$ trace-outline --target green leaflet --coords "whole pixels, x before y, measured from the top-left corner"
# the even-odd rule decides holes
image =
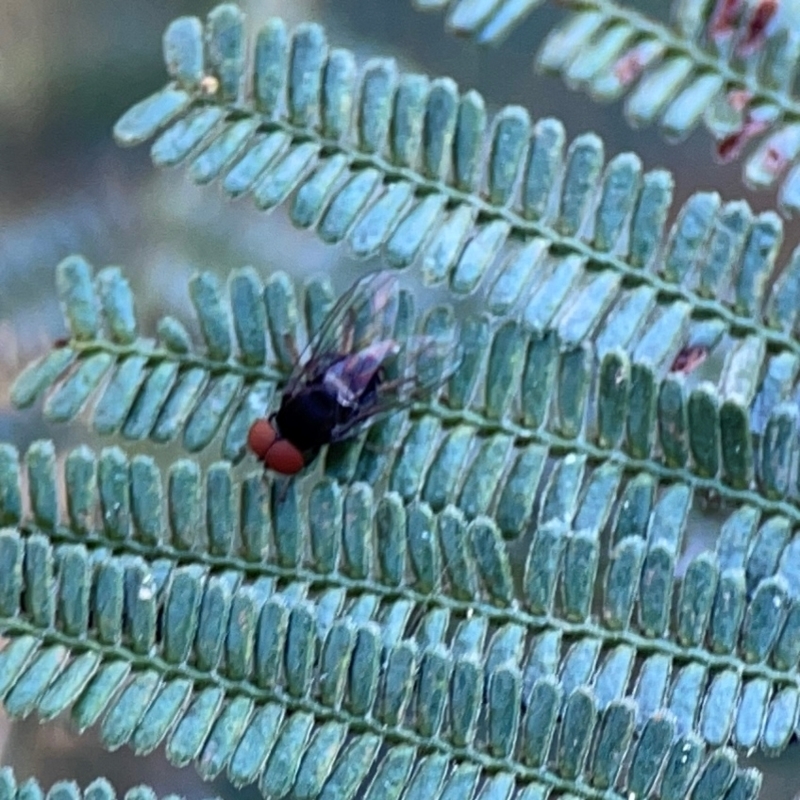
[[[756,698],[741,686],[790,683],[800,655],[796,639],[800,618],[787,604],[796,590],[796,543],[775,516],[760,523],[756,508],[736,510],[721,526],[716,550],[691,559],[682,581],[675,578],[675,565],[683,551],[691,494],[680,484],[649,492],[646,474],[630,480],[611,464],[591,467],[585,459],[552,459],[531,541],[520,551],[488,515],[469,516],[450,502],[440,511],[392,492],[379,500],[368,485],[355,483],[345,488],[329,478],[318,479],[305,502],[298,492],[270,492],[258,474],[234,482],[224,461],[201,473],[191,460],[176,461],[164,476],[140,455],[130,461],[119,448],[107,448],[96,458],[83,446],[67,457],[63,478],[42,467],[28,473],[31,499],[65,481],[69,515],[61,522],[24,517],[0,536],[0,567],[6,577],[0,607],[8,630],[27,619],[35,626],[53,624],[52,592],[60,630],[77,642],[83,635],[142,654],[158,649],[165,663],[220,671],[236,684],[253,679],[262,689],[276,685],[275,648],[283,648],[298,672],[286,677],[288,694],[301,699],[310,693],[317,655],[333,670],[335,662],[320,640],[342,611],[326,611],[330,589],[349,594],[354,578],[373,598],[366,618],[351,605],[350,615],[356,625],[400,615],[397,626],[374,628],[385,644],[409,635],[420,644],[453,647],[457,656],[469,654],[490,671],[513,660],[524,676],[557,675],[565,691],[590,685],[599,710],[634,693],[641,708],[657,709],[665,702],[682,729],[693,730],[717,747],[748,733],[731,728],[737,716],[759,714],[773,720],[758,743],[775,750],[782,704],[763,693],[760,708],[741,705]],[[26,715],[40,697],[48,709],[64,703],[43,692],[53,679],[51,661],[66,656],[49,649],[13,696],[12,709]],[[634,656],[645,658],[645,674],[681,655],[683,647],[694,647],[692,658],[672,675],[666,668],[658,680],[630,682]],[[356,717],[385,701],[363,680],[347,706]],[[123,708],[107,723],[109,740],[118,744],[135,735],[135,722]],[[307,586],[297,598],[290,591],[277,606],[276,583],[289,567]],[[448,609],[458,616],[477,613],[473,623],[464,618],[453,640],[436,620]],[[374,665],[357,673],[381,670],[368,641],[347,636],[357,655]],[[483,619],[500,626],[491,641],[466,635],[466,627]],[[425,731],[442,725],[439,693],[432,685]],[[434,684],[446,680],[452,666],[431,651],[428,664]],[[169,569],[156,578],[141,555],[154,547]],[[129,692],[131,708],[144,707],[139,694],[159,690],[154,676]],[[116,485],[122,485],[131,510],[122,540]],[[544,657],[551,635],[571,637],[569,649]],[[28,464],[47,463],[48,443],[35,443],[27,457]],[[248,573],[244,584],[210,572],[224,566]],[[20,482],[18,461],[8,460],[1,482]],[[412,624],[409,615],[415,603],[434,604],[427,616]],[[606,553],[599,534],[609,523],[615,533]],[[210,727],[220,707],[215,700],[202,714]],[[717,676],[711,687],[712,706],[703,691],[709,669]],[[523,690],[512,673],[502,678],[517,696]],[[64,687],[73,699],[89,675]],[[602,602],[601,624],[593,621],[592,603]],[[408,602],[392,599],[401,579]],[[151,517],[167,522],[155,539]],[[46,537],[62,543],[54,560]],[[731,681],[730,658],[744,675]],[[600,556],[609,564],[605,577],[598,572]],[[96,563],[93,553],[119,552]],[[509,689],[499,690],[498,702],[507,703]],[[273,615],[285,606],[282,624]],[[108,508],[117,512],[109,527]]]

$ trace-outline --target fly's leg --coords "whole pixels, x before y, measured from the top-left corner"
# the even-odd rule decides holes
[[[397,437],[394,433],[390,428],[390,436],[381,436],[380,433],[372,439],[369,434],[365,437],[363,448],[369,452],[384,455],[398,449]],[[381,431],[386,422],[379,423],[374,427],[370,429],[370,434],[373,431]]]
[[[287,333],[282,337],[284,346],[288,352],[292,363],[297,363],[300,357],[300,353],[297,347],[297,343],[293,335],[289,333]]]
[[[261,478],[264,489],[265,498],[272,498],[274,502],[280,505],[285,502],[291,483],[293,476],[288,476],[273,472],[264,469]]]

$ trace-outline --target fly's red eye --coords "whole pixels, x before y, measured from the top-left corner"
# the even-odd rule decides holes
[[[302,470],[305,465],[302,454],[295,446],[285,439],[279,439],[270,446],[264,457],[264,462],[267,467],[275,471],[285,475],[289,475],[294,474]]]
[[[253,423],[248,434],[248,446],[260,460],[264,460],[268,452],[275,442],[277,435],[275,430],[271,423],[265,418],[260,418]]]

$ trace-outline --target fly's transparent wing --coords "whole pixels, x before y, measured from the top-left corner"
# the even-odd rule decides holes
[[[287,383],[285,394],[294,396],[303,386],[320,381],[333,364],[348,356],[367,349],[374,343],[392,339],[399,303],[399,285],[394,272],[382,271],[365,276],[350,287],[331,310],[295,365]]]
[[[410,338],[405,349],[405,375],[413,381],[414,391],[419,394],[431,393],[436,390],[453,375],[460,364],[463,354],[456,330],[454,329],[446,334],[438,335],[421,335]]]
[[[362,394],[358,401],[358,412],[345,423],[334,428],[331,441],[337,441],[354,435],[373,421],[387,414],[428,398],[444,384],[457,368],[461,360],[461,351],[456,334],[453,330],[449,336],[420,335],[410,337],[402,341],[391,341],[392,347],[382,347],[380,343],[369,349],[376,353],[380,351],[382,358],[377,368],[372,370],[373,375],[380,371],[378,378],[371,389]],[[363,379],[366,369],[366,361],[356,367],[358,356],[354,356],[354,375],[358,376],[357,380],[345,372],[343,376],[350,386],[365,386]]]
[[[400,346],[395,340],[384,340],[373,343],[362,349],[339,360],[325,371],[322,381],[323,385],[335,393],[340,403],[346,406],[356,407],[365,395],[371,391],[371,387],[376,387],[379,373],[387,362],[398,350]]]
[[[384,366],[387,387],[395,380],[400,380],[401,392],[412,394],[412,402],[420,396],[438,389],[454,372],[460,363],[463,355],[459,337],[459,328],[451,308],[447,307],[438,307],[431,310],[422,324],[420,333],[403,336],[399,341],[401,348],[394,359]]]

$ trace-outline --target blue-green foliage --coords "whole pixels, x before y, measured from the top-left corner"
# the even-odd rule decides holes
[[[797,6],[762,0],[729,3],[724,0],[673,0],[668,25],[611,0],[561,0],[569,11],[549,32],[536,58],[537,69],[559,74],[570,88],[582,90],[598,101],[614,101],[626,95],[624,110],[630,125],[638,127],[657,122],[670,141],[684,140],[701,121],[716,141],[724,160],[735,159],[751,140],[758,141],[744,161],[743,178],[750,187],[762,189],[779,183],[778,206],[787,217],[800,210],[800,133],[797,129],[796,87],[800,52]],[[446,11],[447,30],[483,45],[496,45],[535,11],[547,4],[539,0],[411,0],[419,10]]]
[[[67,424],[86,417],[97,435],[117,438],[97,452],[82,444],[59,459],[51,441],[37,441],[24,453],[0,444],[0,629],[10,642],[0,654],[0,697],[11,716],[70,714],[80,731],[97,723],[104,746],[148,753],[163,743],[173,764],[193,763],[206,780],[225,773],[236,786],[256,783],[265,797],[546,798],[553,793],[608,800],[642,797],[751,800],[760,790],[760,773],[739,763],[737,752],[779,753],[800,731],[800,561],[795,387],[800,361],[797,327],[800,255],[772,282],[782,230],[778,217],[705,193],[691,197],[665,233],[673,180],[662,171],[645,174],[632,153],[604,163],[602,142],[590,133],[566,146],[562,125],[512,106],[488,122],[482,98],[447,79],[401,74],[383,58],[359,68],[350,52],[329,47],[320,26],[268,21],[247,48],[241,10],[223,4],[205,22],[185,17],[170,25],[164,42],[171,83],[122,117],[114,133],[126,145],[152,138],[156,164],[185,163],[198,183],[219,179],[232,196],[250,192],[263,209],[288,201],[293,221],[364,256],[381,253],[391,267],[418,267],[425,284],[448,283],[453,302],[417,314],[413,291],[401,290],[396,336],[458,328],[464,360],[439,392],[323,453],[320,464],[292,481],[267,475],[246,451],[247,430],[278,396],[295,359],[336,299],[329,282],[233,268],[226,283],[204,272],[188,282],[202,343],[171,315],[140,333],[128,282],[117,267],[94,270],[80,255],[66,258],[55,273],[69,338],[20,374],[11,392],[18,408],[42,401],[45,419]],[[452,2],[451,24],[508,25],[538,2]],[[686,553],[699,506],[720,497],[724,511],[706,526],[710,550]],[[156,444],[178,442],[186,455],[160,466]],[[457,303],[474,290],[484,310],[466,315]],[[12,775],[4,773],[0,793],[17,797]]]
[[[639,287],[625,294],[609,311],[595,278],[579,297],[566,297],[558,278],[579,267],[564,260],[553,272],[532,278],[537,306],[549,315],[561,312],[556,325],[488,314],[461,320],[464,361],[438,400],[416,407],[425,417],[401,413],[370,433],[370,445],[335,447],[327,465],[338,476],[371,481],[389,471],[391,488],[413,497],[424,471],[423,497],[434,504],[456,499],[453,472],[470,449],[478,459],[460,494],[482,514],[493,500],[507,537],[523,530],[527,516],[508,507],[537,492],[541,447],[576,447],[585,457],[606,458],[634,470],[646,465],[657,474],[796,517],[795,507],[773,504],[769,498],[793,498],[797,490],[789,478],[797,444],[779,433],[797,417],[792,406],[776,402],[774,382],[765,380],[759,385],[761,363],[782,367],[789,354],[767,354],[762,339],[747,336],[730,352],[716,387],[708,381],[691,386],[684,376],[667,370],[682,343],[711,348],[721,339],[722,326],[713,322],[690,326],[688,303],[674,303],[654,311],[654,296]],[[159,340],[137,339],[129,289],[117,268],[101,271],[93,282],[89,265],[75,256],[59,265],[58,285],[73,340],[31,365],[19,378],[11,395],[16,405],[25,407],[45,393],[44,415],[52,421],[68,422],[90,403],[92,424],[96,432],[164,443],[180,436],[187,451],[197,452],[216,442],[223,456],[236,463],[244,454],[247,429],[264,411],[302,344],[333,300],[327,283],[314,281],[298,292],[285,274],[277,273],[263,283],[252,269],[234,270],[226,288],[209,274],[197,274],[189,284],[205,347],[195,349],[179,322],[169,317],[158,323]],[[453,323],[451,310],[443,305],[416,322],[421,330]],[[754,447],[750,427],[756,410],[768,402],[775,405]],[[415,325],[412,295],[405,291],[401,326],[410,331]],[[390,459],[386,448],[402,439],[405,446]],[[750,492],[755,480],[763,495]],[[504,474],[510,461],[520,466]]]
[[[83,791],[72,781],[59,781],[46,791],[32,778],[18,783],[12,770],[7,767],[0,770],[0,796],[5,800],[115,800],[118,796],[107,780],[99,778],[90,783]],[[157,800],[158,796],[149,786],[142,785],[131,788],[123,796],[124,800]],[[173,794],[164,797],[170,800],[180,800],[179,796]]]
[[[649,524],[665,536],[645,550],[641,537],[629,535],[615,546],[603,598],[603,628],[588,617],[599,543],[587,531],[573,537],[546,523],[532,545],[525,579],[527,610],[513,607],[509,562],[489,519],[467,524],[454,508],[437,515],[390,493],[375,508],[370,488],[356,483],[345,493],[330,481],[316,485],[306,507],[297,507],[297,495],[275,500],[267,516],[257,475],[241,484],[241,527],[221,528],[235,499],[225,463],[208,469],[205,524],[219,531],[215,539],[187,541],[180,520],[203,517],[198,493],[182,491],[159,507],[153,493],[142,499],[133,484],[128,528],[121,529],[119,508],[111,522],[102,488],[67,487],[69,502],[81,516],[51,528],[22,521],[0,533],[0,562],[5,578],[0,615],[12,641],[0,656],[6,710],[14,717],[37,711],[47,719],[69,708],[79,730],[101,720],[100,737],[112,749],[126,743],[145,754],[166,739],[168,757],[179,765],[195,759],[202,776],[212,778],[225,768],[236,785],[258,780],[266,796],[275,781],[304,786],[359,785],[384,742],[390,745],[379,766],[388,771],[400,748],[410,768],[420,748],[438,753],[441,770],[501,772],[491,780],[546,788],[582,777],[600,789],[613,785],[620,763],[609,755],[630,749],[633,761],[622,773],[629,787],[647,791],[663,766],[679,786],[723,768],[725,785],[741,780],[753,790],[759,784],[726,746],[703,758],[703,743],[781,748],[792,731],[785,703],[767,701],[776,671],[744,666],[747,689],[738,703],[742,677],[725,668],[731,657],[700,655],[672,673],[672,662],[704,634],[697,612],[719,616],[707,589],[720,573],[715,559],[702,556],[691,564],[679,595],[678,644],[665,629],[666,609],[639,600],[640,625],[630,626],[639,571],[668,598],[674,561],[657,508]],[[742,657],[763,657],[782,579],[763,579],[744,615]],[[37,443],[27,455],[32,499],[46,497],[52,484],[52,447]],[[65,472],[85,475],[93,455],[83,448],[69,455]],[[154,536],[141,520],[158,514],[172,523]],[[114,447],[101,455],[97,473],[121,464]],[[2,479],[9,486],[16,466],[6,451]],[[760,718],[766,719],[762,740],[744,741]],[[546,574],[563,548],[564,574]],[[84,534],[74,532],[88,517],[104,521]],[[776,645],[776,666],[792,647],[791,640]],[[181,461],[170,472],[171,483],[192,467]],[[708,669],[718,672],[704,701],[703,690]],[[635,685],[630,681],[637,652],[642,661]],[[352,557],[375,539],[378,552]],[[555,585],[562,584],[562,602],[553,602]],[[434,607],[413,620],[428,600]],[[397,569],[410,576],[398,586]]]
[[[252,75],[240,59],[237,95],[223,94],[216,61],[205,62],[206,90],[196,61],[201,43],[199,22],[181,19],[166,32],[165,45],[175,82],[129,111],[116,126],[117,139],[127,144],[139,142],[165,127],[152,149],[158,164],[170,148],[169,164],[188,159],[192,175],[215,154],[213,175],[235,193],[270,194],[269,208],[290,197],[295,224],[315,226],[320,237],[333,243],[346,239],[357,256],[379,252],[395,267],[418,263],[426,284],[447,281],[456,295],[482,288],[492,317],[519,319],[525,336],[552,330],[559,336],[558,351],[580,349],[593,338],[608,375],[619,376],[614,403],[602,404],[601,439],[617,444],[626,416],[630,455],[646,458],[658,439],[667,464],[680,469],[694,462],[697,473],[741,490],[756,480],[769,498],[797,495],[789,475],[797,444],[780,434],[793,424],[793,411],[783,403],[796,376],[800,348],[794,335],[800,306],[800,252],[779,272],[774,262],[782,240],[782,223],[772,211],[755,217],[741,201],[722,204],[717,194],[700,192],[685,203],[669,233],[663,230],[671,199],[672,178],[661,170],[642,175],[640,161],[625,153],[604,166],[602,143],[592,133],[577,138],[564,153],[564,131],[554,119],[531,124],[524,109],[507,107],[488,125],[482,99],[472,91],[460,96],[452,81],[398,75],[386,60],[367,64],[360,85],[348,67],[348,104],[341,101],[340,62],[353,59],[329,48],[319,27],[305,25],[290,35],[280,21],[271,21],[257,34]],[[714,380],[697,384],[669,371],[681,350],[711,350],[729,334],[735,340]],[[592,368],[584,367],[584,380],[570,366],[563,392],[574,406],[559,408],[569,437],[580,430]],[[241,12],[223,5],[210,14],[206,37],[243,38]],[[226,146],[231,130],[244,122],[259,124],[232,149]],[[192,137],[186,134],[212,111],[228,111]],[[543,408],[528,408],[528,419],[536,428],[544,418]],[[536,364],[557,377],[559,366],[540,363]],[[778,381],[761,379],[764,372],[782,376]]]
[[[96,454],[83,445],[67,455],[60,475],[51,443],[35,443],[21,462],[12,447],[0,449],[0,516],[6,528],[0,540],[3,627],[15,640],[3,656],[8,712],[52,716],[69,707],[80,728],[102,719],[101,735],[110,748],[129,742],[144,753],[167,737],[169,756],[178,764],[194,759],[205,777],[226,769],[235,782],[259,781],[266,792],[289,743],[294,781],[334,781],[353,766],[347,731],[355,724],[364,769],[387,742],[382,769],[394,769],[400,745],[410,766],[433,734],[441,749],[439,770],[502,769],[496,779],[545,788],[583,775],[599,786],[611,786],[618,765],[608,753],[631,752],[626,786],[650,786],[664,763],[680,787],[702,774],[756,788],[753,773],[737,771],[728,744],[779,751],[792,735],[791,684],[797,667],[800,615],[786,609],[798,589],[790,519],[771,516],[760,525],[760,508],[745,504],[724,522],[715,554],[703,553],[691,562],[682,581],[674,579],[692,500],[691,483],[659,484],[653,459],[633,471],[632,461],[598,457],[578,429],[572,438],[512,422],[524,404],[524,381],[493,407],[489,381],[480,393],[466,376],[493,373],[492,352],[511,353],[520,333],[506,323],[471,349],[448,397],[377,426],[361,441],[327,454],[325,472],[285,486],[257,471],[239,474],[242,441],[205,470],[183,458],[162,474],[151,455],[128,456],[116,445]],[[95,396],[93,419],[99,433],[183,431],[186,448],[197,449],[187,430],[212,431],[224,443],[247,430],[237,403],[205,403],[218,392],[198,371],[270,387],[265,400],[286,373],[269,332],[283,345],[304,333],[265,320],[299,320],[301,304],[312,321],[331,300],[323,284],[311,283],[304,305],[290,281],[280,273],[262,284],[250,269],[231,273],[230,292],[263,326],[234,325],[219,288],[203,275],[190,284],[206,346],[201,350],[170,320],[166,342],[135,339],[127,285],[118,271],[101,271],[93,281],[85,261],[72,257],[59,266],[59,287],[73,338],[20,376],[13,396],[28,403],[52,385],[46,405],[77,413]],[[104,384],[87,380],[84,367],[102,354],[116,365]],[[173,381],[149,401],[150,383],[165,363],[172,363]],[[268,720],[274,746],[248,744]],[[98,426],[102,408],[117,409],[116,426]],[[354,668],[362,639],[378,651]],[[130,359],[138,363],[134,388],[124,388]],[[244,388],[241,407],[263,414]],[[510,543],[529,528],[534,534],[512,552]],[[127,426],[143,406],[149,422]],[[104,294],[110,273],[119,297]],[[583,751],[556,744],[584,740]],[[704,761],[703,746],[723,747]],[[365,773],[350,774],[354,791]],[[464,753],[484,752],[474,764]]]

